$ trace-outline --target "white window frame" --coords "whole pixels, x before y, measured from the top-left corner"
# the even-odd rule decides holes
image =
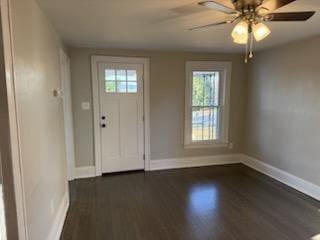
[[[228,137],[229,129],[229,114],[230,94],[232,63],[230,62],[206,61],[186,61],[186,76],[185,99],[185,129],[184,148],[200,148],[223,147],[228,147],[229,141]],[[220,99],[219,132],[219,139],[213,140],[192,141],[192,88],[193,72],[195,71],[216,71],[220,73],[220,77],[219,90]]]

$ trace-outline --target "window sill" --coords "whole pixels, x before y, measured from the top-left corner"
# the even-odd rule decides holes
[[[200,144],[194,143],[186,144],[184,145],[184,149],[195,149],[200,148],[198,149],[205,148],[225,148],[229,147],[229,143],[227,142],[218,142],[216,143],[204,144]]]

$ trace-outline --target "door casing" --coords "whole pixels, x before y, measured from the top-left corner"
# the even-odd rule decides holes
[[[150,97],[149,90],[149,58],[131,57],[100,56],[95,55],[91,57],[92,81],[92,96],[93,104],[94,138],[94,152],[95,172],[96,176],[101,176],[102,174],[101,142],[100,121],[99,81],[98,70],[98,64],[102,62],[109,63],[128,63],[139,64],[143,65],[143,97],[144,131],[144,170],[147,171],[150,169],[150,118],[149,101]]]
[[[65,138],[66,148],[67,170],[67,175],[68,181],[74,180],[75,170],[75,160],[74,139],[73,122],[72,103],[71,82],[71,78],[70,59],[67,55],[63,49],[59,49],[60,65],[60,72],[61,84],[63,95],[63,104],[64,116]]]
[[[8,161],[11,161],[12,167],[15,208],[17,220],[18,236],[19,240],[28,240],[28,231],[26,209],[26,199],[24,187],[24,181],[22,169],[22,162],[20,144],[20,136],[18,116],[18,111],[16,103],[14,63],[14,57],[13,50],[14,52],[12,26],[12,15],[11,0],[0,0],[0,5],[2,32],[1,32],[3,39],[3,54],[5,66],[5,77],[7,96],[7,100],[9,119],[9,129],[10,135],[8,143],[8,147],[11,151],[11,155]],[[8,236],[10,237],[9,231],[7,231]]]

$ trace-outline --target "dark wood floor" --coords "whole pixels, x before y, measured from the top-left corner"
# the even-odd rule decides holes
[[[92,179],[76,180],[71,183],[71,203],[61,239],[67,240],[183,240],[310,240],[312,236],[320,234],[320,203],[305,196],[271,179],[241,165],[230,165],[151,172],[139,172],[106,176]]]

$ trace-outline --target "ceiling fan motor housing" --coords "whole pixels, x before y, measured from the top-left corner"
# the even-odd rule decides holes
[[[236,10],[240,11],[241,12],[249,10],[255,10],[258,6],[262,5],[263,1],[264,0],[232,0],[232,2],[234,5]]]

